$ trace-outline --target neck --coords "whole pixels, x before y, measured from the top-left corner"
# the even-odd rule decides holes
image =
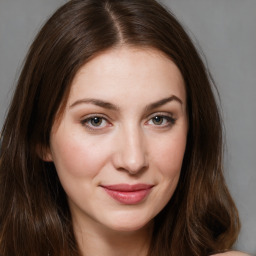
[[[74,225],[74,230],[77,241],[81,252],[83,256],[102,256],[104,251],[104,256],[147,256],[151,239],[153,224],[148,224],[147,226],[140,229],[140,230],[125,232],[127,231],[120,231],[110,230],[106,228],[103,228],[98,225],[95,225],[91,228],[87,226],[86,229],[82,229],[81,226]]]

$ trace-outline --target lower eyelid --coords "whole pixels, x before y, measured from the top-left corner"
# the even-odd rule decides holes
[[[150,121],[153,122],[152,119],[157,116],[161,117],[167,120],[163,121],[165,122],[165,124],[161,124],[157,125],[158,124],[152,124],[152,126],[154,126],[158,128],[162,128],[174,125],[177,119],[174,118],[170,116],[164,115],[156,115],[152,117],[145,123],[149,123]]]
[[[80,120],[80,122],[85,122],[91,119],[96,118],[101,118],[107,121],[108,119],[108,118],[102,115],[98,114],[93,114],[91,115],[83,116]]]
[[[87,117],[84,117],[80,122],[81,124],[84,128],[89,130],[93,132],[101,131],[112,126],[111,122],[105,117],[100,115],[91,115]],[[95,126],[91,124],[90,123],[91,120],[96,117],[102,119],[103,125],[101,123],[99,126]]]
[[[84,116],[80,121],[81,124],[89,129],[94,130],[98,130],[103,129],[109,126],[111,126],[111,121],[109,121],[109,119],[102,115],[98,114],[91,114],[93,115]],[[172,116],[174,115],[169,115],[166,113],[156,113],[150,117],[146,123],[147,124],[155,117],[161,117],[167,120],[163,121],[167,124],[162,125],[160,123],[159,125],[153,124],[151,125],[158,126],[160,127],[158,128],[174,125],[177,120],[178,119]],[[103,123],[104,122],[106,123],[102,126],[97,127],[90,124],[89,125],[90,120],[91,120],[96,117],[99,118],[101,118]]]
[[[177,118],[172,117],[168,117],[169,121],[174,124],[177,120]]]

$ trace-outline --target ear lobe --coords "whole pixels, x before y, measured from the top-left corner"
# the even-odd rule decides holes
[[[52,162],[53,160],[51,151],[49,147],[45,147],[41,145],[37,145],[36,150],[38,157],[42,160],[46,162]]]
[[[44,154],[42,160],[46,162],[53,162],[52,154],[49,152],[46,154]]]

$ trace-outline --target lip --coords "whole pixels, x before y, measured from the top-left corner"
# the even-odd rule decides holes
[[[143,201],[148,195],[151,191],[153,187],[153,185],[147,184],[137,184],[133,185],[127,184],[117,184],[113,185],[103,185],[101,186],[109,196],[110,196],[117,201],[122,204],[132,205],[137,204]]]

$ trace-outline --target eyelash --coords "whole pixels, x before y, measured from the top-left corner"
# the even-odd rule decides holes
[[[149,121],[146,122],[149,123],[150,121],[154,122],[153,120],[154,118],[158,118],[165,119],[165,123],[166,122],[163,126],[162,123],[160,125],[154,124],[153,125],[157,126],[155,127],[160,126],[157,128],[164,128],[169,127],[175,124],[176,120],[171,114],[167,115],[166,113],[158,113],[154,114],[154,115],[150,117]]]
[[[95,131],[103,129],[107,126],[112,126],[112,125],[105,116],[101,115],[93,114],[95,115],[91,115],[80,121],[82,125],[89,129],[90,130]],[[176,120],[170,113],[169,115],[162,113],[154,113],[156,114],[152,115],[146,123],[147,124],[152,125],[148,123],[150,122],[154,122],[153,119],[154,118],[158,118],[165,119],[165,123],[166,122],[163,126],[162,123],[158,125],[156,124],[151,124],[154,126],[158,128],[164,128],[172,126],[175,124]],[[106,126],[104,125],[103,127],[101,126],[98,127],[88,123],[91,122],[96,118],[100,119],[100,126],[102,122],[106,122]]]
[[[110,124],[110,123],[106,117],[102,115],[99,115],[95,114],[90,116],[89,116],[82,120],[81,119],[81,124],[90,130],[94,131],[99,130],[105,128],[95,126],[88,124],[90,122],[94,120],[92,119],[98,118],[107,123]],[[111,124],[110,126],[112,126]]]

